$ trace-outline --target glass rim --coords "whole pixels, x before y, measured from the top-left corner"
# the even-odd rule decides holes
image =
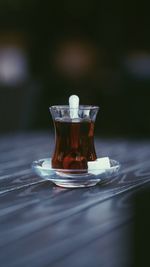
[[[60,109],[65,110],[66,109],[71,110],[78,109],[76,108],[70,108],[70,106],[68,105],[54,105],[49,107],[50,111],[52,109]],[[97,109],[97,111],[100,107],[99,106],[91,105],[79,105],[79,110],[92,110]]]

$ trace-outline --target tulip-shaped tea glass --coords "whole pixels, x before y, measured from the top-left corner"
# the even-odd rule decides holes
[[[94,129],[96,116],[99,109],[99,106],[94,106],[80,105],[77,110],[66,105],[60,106],[51,106],[50,111],[53,119],[55,130],[55,147],[51,163],[53,168],[58,171],[58,174],[65,176],[65,175],[74,176],[86,173],[88,168],[88,161],[95,161],[97,158],[94,143]]]

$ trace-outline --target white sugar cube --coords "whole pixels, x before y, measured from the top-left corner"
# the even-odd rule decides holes
[[[99,166],[102,168],[110,168],[111,167],[109,157],[105,157],[97,159],[98,163],[99,161]]]
[[[88,170],[99,169],[107,169],[111,167],[109,157],[104,157],[102,158],[98,158],[97,160],[88,162]]]

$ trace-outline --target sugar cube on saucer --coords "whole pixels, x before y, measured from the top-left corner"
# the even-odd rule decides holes
[[[111,168],[109,157],[105,157],[101,158],[96,159],[98,160],[88,162],[88,168],[89,170],[96,169],[106,169]]]

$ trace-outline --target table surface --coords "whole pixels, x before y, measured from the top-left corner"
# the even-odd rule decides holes
[[[134,193],[141,188],[149,186],[150,178],[150,141],[136,141],[120,139],[96,139],[96,148],[98,156],[108,156],[119,161],[122,166],[120,174],[111,180],[108,180],[93,187],[80,189],[68,189],[57,187],[49,181],[44,181],[32,172],[31,167],[32,161],[37,159],[50,157],[54,144],[53,136],[47,133],[38,132],[14,135],[1,136],[0,141],[0,257],[1,267],[65,267],[69,266],[74,267],[125,267],[129,266],[130,252],[132,248],[130,237],[130,230],[132,226],[133,219],[132,204],[131,200]]]

